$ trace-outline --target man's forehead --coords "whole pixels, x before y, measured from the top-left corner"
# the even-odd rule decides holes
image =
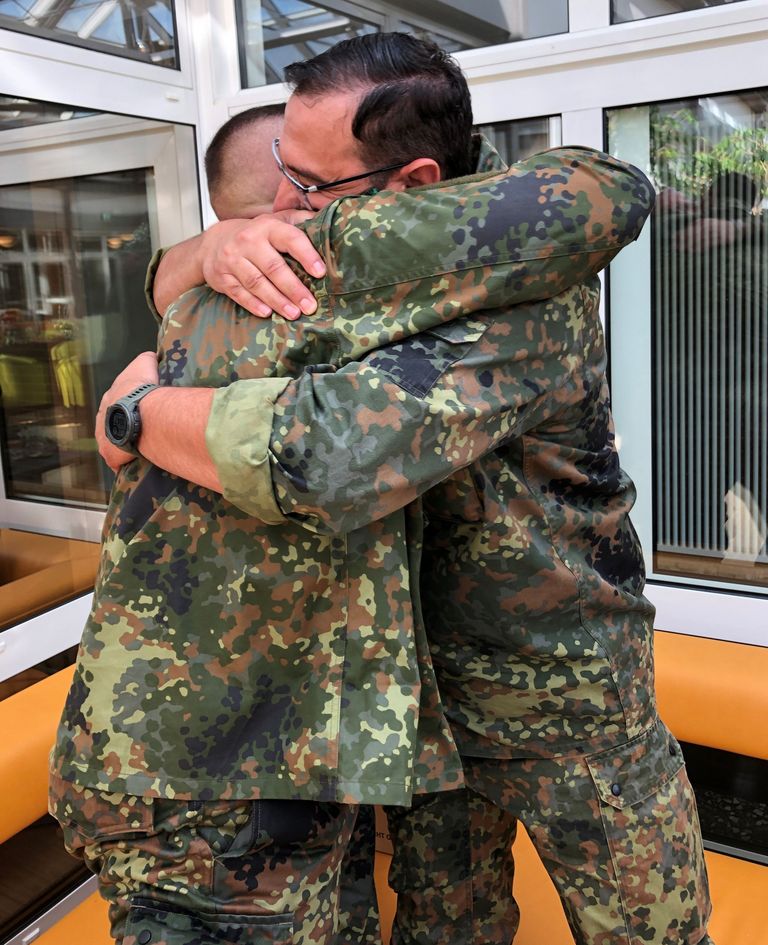
[[[288,146],[293,141],[305,143],[309,140],[313,141],[316,134],[320,133],[352,139],[351,127],[353,118],[362,93],[343,91],[314,96],[300,96],[295,93],[289,98],[286,108],[285,123],[281,137]],[[331,141],[327,139],[316,143],[320,147],[327,146]]]

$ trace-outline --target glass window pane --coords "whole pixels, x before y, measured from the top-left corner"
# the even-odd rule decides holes
[[[396,27],[432,40],[451,53],[464,49],[484,47],[568,32],[568,0],[502,0],[498,3],[480,5],[462,0],[453,0],[442,5],[441,13],[430,20],[425,18],[422,10],[418,10],[419,20],[413,6],[405,3],[394,4],[406,14]]]
[[[506,121],[476,126],[478,131],[482,133],[499,153],[506,163],[510,165],[537,153],[559,145],[561,141],[561,125],[560,116]]]
[[[430,39],[450,52],[564,32],[568,31],[568,2],[564,0],[502,0],[493,4],[479,5],[468,0],[450,0],[424,8],[404,1],[379,4],[374,0],[325,0],[321,4],[304,0],[238,0],[237,6],[241,51],[241,74],[243,87],[250,87],[282,81],[283,68],[292,62],[311,58],[343,39],[380,30],[401,29]]]
[[[238,0],[238,18],[241,48],[241,75],[243,88],[282,82],[283,69],[292,62],[309,59],[345,39],[377,31],[377,24],[330,6],[296,0]]]
[[[621,23],[659,16],[702,9],[740,1],[738,0],[611,0],[611,23]]]
[[[679,101],[609,112],[609,143],[632,142],[618,154],[645,167],[660,193],[652,221],[652,273],[653,378],[654,570],[658,573],[768,586],[768,555],[766,547],[768,504],[768,169],[768,89]],[[612,326],[620,333],[623,319],[636,317],[632,312],[612,312]]]
[[[179,188],[181,169],[190,167],[195,141],[190,127],[140,120],[122,120],[116,133],[113,116],[91,113],[86,123],[93,137],[84,136],[84,124],[61,118],[61,112],[76,113],[66,106],[0,97],[0,107],[22,112],[10,121],[32,126],[49,120],[61,123],[53,138],[34,127],[10,127],[0,119],[0,136],[9,139],[8,159],[0,164],[0,632],[91,590],[100,554],[95,540],[114,476],[98,456],[93,425],[100,400],[114,378],[139,352],[156,348],[157,326],[146,304],[143,287],[147,265],[161,238],[180,232],[185,204]],[[37,675],[18,653],[10,659],[18,674],[9,685],[13,688]],[[186,191],[195,193],[195,180],[184,180]],[[59,645],[54,631],[45,646]],[[42,168],[57,168],[50,177]]]
[[[75,109],[65,105],[49,103],[9,96],[0,95],[0,132],[17,128],[68,120],[75,118],[91,116],[97,113],[81,109]]]
[[[99,545],[93,542],[77,540],[0,527],[0,632],[92,589],[99,560]],[[48,673],[42,663],[0,684],[0,700]],[[55,511],[51,510],[50,522],[53,527],[56,523]]]
[[[45,38],[144,61],[171,68],[179,68],[175,29],[173,0],[146,0],[140,3],[117,3],[111,0],[0,0],[0,27],[33,34]]]
[[[143,276],[150,258],[148,189],[153,186],[152,173],[144,169],[0,187],[0,216],[9,223],[12,242],[0,251],[0,430],[5,451],[3,463],[7,498],[42,500],[85,506],[104,506],[112,476],[98,457],[91,431],[100,398],[118,372],[136,352],[155,346],[156,328],[143,299]]]

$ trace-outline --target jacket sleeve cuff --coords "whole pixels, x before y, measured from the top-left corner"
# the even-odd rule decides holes
[[[270,445],[275,402],[290,382],[291,378],[262,378],[240,381],[216,391],[206,429],[206,446],[216,468],[222,487],[222,495],[234,505],[267,524],[280,524],[287,520],[276,501],[271,474]]]
[[[153,297],[153,293],[155,278],[158,269],[162,258],[166,250],[160,247],[153,255],[148,266],[144,287],[145,297],[149,310],[159,325],[162,321],[162,316],[156,308]]]

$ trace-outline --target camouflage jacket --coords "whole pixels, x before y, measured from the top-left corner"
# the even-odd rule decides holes
[[[396,486],[393,507],[361,509],[356,524],[352,494],[343,514],[305,512],[279,483],[277,504],[271,481],[284,457],[300,494],[321,468],[345,483],[366,475],[365,444],[345,456],[346,468],[332,469],[324,450],[344,455],[345,431],[334,444],[342,415],[355,422],[364,440],[410,453],[419,445],[396,431],[411,388],[420,404],[486,336],[489,323],[512,324],[520,318],[506,300],[528,301],[544,317],[541,329],[532,329],[527,311],[514,331],[515,350],[508,362],[533,379],[541,372],[539,346],[549,350],[544,323],[568,320],[570,334],[581,336],[582,306],[591,313],[596,292],[577,287],[637,235],[652,204],[652,190],[641,173],[594,151],[562,148],[515,166],[509,172],[402,193],[332,203],[307,228],[329,269],[326,278],[311,285],[321,304],[317,315],[295,322],[255,320],[229,300],[203,287],[186,294],[165,315],[159,343],[162,383],[219,387],[207,437],[226,487],[223,497],[178,479],[139,459],[120,472],[107,514],[101,568],[53,758],[53,768],[63,778],[109,791],[176,797],[297,797],[406,804],[413,790],[441,790],[461,784],[460,763],[437,695],[419,613],[418,574],[422,522],[415,479],[412,493]],[[340,377],[349,395],[362,379],[356,404],[329,401],[278,444],[284,408],[306,410],[305,385]],[[376,491],[384,493],[397,484],[397,474],[382,462]],[[465,450],[458,441],[450,445],[451,460],[435,482],[458,467]],[[550,354],[567,373],[578,364],[562,345]],[[305,443],[296,454],[292,437],[317,436],[318,455]],[[544,306],[530,302],[558,293],[560,300]],[[531,349],[531,331],[544,335]]]

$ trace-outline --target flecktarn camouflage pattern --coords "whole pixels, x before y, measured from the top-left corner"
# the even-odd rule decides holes
[[[706,929],[711,907],[697,812],[678,743],[661,722],[656,722],[642,735],[606,751],[588,755],[573,753],[546,759],[499,759],[465,758],[466,790],[418,798],[412,809],[391,809],[389,814],[395,852],[389,880],[398,893],[398,918],[392,941],[398,945],[509,945],[514,939],[521,913],[513,897],[513,863],[508,851],[522,822],[559,893],[577,945],[713,945]]]
[[[349,802],[409,803],[412,790],[443,790],[461,785],[460,764],[434,683],[415,584],[423,519],[411,501],[423,490],[419,437],[439,430],[441,456],[421,455],[431,485],[472,460],[478,442],[484,449],[517,432],[516,413],[530,421],[570,403],[571,371],[582,370],[582,383],[600,361],[595,289],[574,288],[637,236],[653,202],[653,190],[640,172],[589,149],[562,149],[533,158],[504,173],[402,194],[343,200],[322,211],[307,227],[328,266],[328,277],[312,286],[320,302],[318,315],[293,323],[256,321],[229,300],[203,288],[188,293],[166,313],[160,339],[162,383],[219,387],[207,439],[226,487],[224,498],[156,469],[141,458],[122,469],[114,490],[105,527],[102,563],[72,685],[53,754],[53,771],[64,780],[100,790],[150,797],[212,799],[293,798]],[[312,382],[337,379],[355,403],[322,401],[324,413],[301,419]],[[333,474],[350,496],[326,487],[327,518],[301,508],[335,455],[345,456]],[[358,508],[354,482],[370,474],[377,494],[366,509]],[[400,464],[370,469],[368,456],[375,442]],[[355,452],[347,453],[346,421],[360,425]],[[289,519],[276,503],[271,476],[283,463],[287,476],[275,486]],[[433,397],[457,412],[445,425]],[[460,401],[469,392],[479,405],[467,415]],[[462,379],[454,395],[444,386],[458,369]],[[339,452],[325,454],[329,443],[340,433]],[[464,381],[482,363],[472,391]],[[511,310],[508,303],[527,300],[530,309]],[[319,435],[317,455],[303,440]],[[279,439],[267,458],[273,428]],[[558,292],[552,303],[532,302]]]
[[[655,719],[651,658],[652,608],[644,597],[642,555],[628,516],[636,493],[619,466],[610,416],[597,280],[589,280],[545,301],[477,313],[384,347],[331,373],[307,372],[290,383],[276,400],[270,441],[261,466],[241,464],[238,488],[277,513],[317,534],[356,533],[371,517],[383,521],[406,503],[422,497],[427,523],[419,588],[430,648],[442,700],[463,753],[504,757],[549,756],[580,748],[597,751],[642,733]],[[262,381],[247,381],[223,390],[211,416],[230,443],[237,435],[240,399],[254,394]]]
[[[342,860],[349,846],[359,807],[310,801],[253,800],[176,801],[96,791],[51,779],[51,810],[61,822],[68,851],[84,860],[98,876],[100,891],[109,903],[112,935],[119,945],[308,945],[329,945],[335,938],[339,912],[349,891],[339,887]]]

